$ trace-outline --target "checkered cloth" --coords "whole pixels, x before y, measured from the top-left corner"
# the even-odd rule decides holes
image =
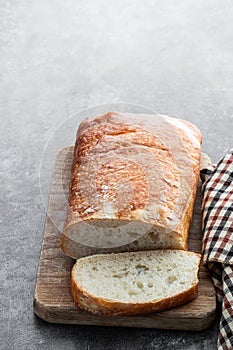
[[[233,349],[233,148],[226,155],[216,166],[211,166],[207,169],[202,169],[201,174],[203,185],[203,201],[202,205],[203,215],[203,263],[209,269],[216,289],[217,299],[221,303],[222,311],[220,322],[218,340],[218,349],[228,350]]]

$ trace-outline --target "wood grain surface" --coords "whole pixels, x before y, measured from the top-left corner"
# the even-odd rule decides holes
[[[101,316],[82,311],[75,306],[70,295],[70,272],[75,260],[64,255],[60,249],[61,233],[62,228],[66,214],[68,193],[73,147],[71,146],[61,150],[57,156],[53,175],[46,219],[45,223],[44,234],[38,270],[34,301],[34,312],[41,318],[49,322],[56,323],[117,326],[168,329],[191,330],[202,330],[210,326],[215,319],[216,299],[215,291],[208,272],[201,263],[199,273],[199,294],[197,298],[185,305],[172,309],[150,315],[128,317],[124,316]],[[201,229],[201,192],[199,187],[197,193],[192,225],[190,230],[189,241],[189,250],[200,253],[202,236]]]

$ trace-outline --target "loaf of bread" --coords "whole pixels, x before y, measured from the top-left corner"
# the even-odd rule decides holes
[[[188,234],[191,221],[199,174],[201,146],[201,135],[199,129],[187,121],[162,115],[138,115],[111,112],[100,116],[86,119],[81,123],[77,132],[74,154],[70,187],[69,208],[62,236],[62,248],[65,254],[76,259],[83,256],[102,253],[160,249],[187,249]]]
[[[71,281],[71,291],[74,302],[80,308],[93,313],[115,315],[135,315],[151,313],[161,310],[175,307],[186,303],[197,297],[198,291],[198,269],[200,261],[200,255],[194,253],[181,250],[158,250],[156,251],[145,251],[125,253],[96,255],[82,258],[77,260],[72,270]]]

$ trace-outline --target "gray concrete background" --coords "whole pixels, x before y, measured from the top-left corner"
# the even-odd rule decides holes
[[[1,324],[0,329],[0,349],[9,349],[178,349],[215,349],[217,333],[217,324],[203,332],[188,332],[58,325],[49,324],[34,316],[32,305],[37,268],[42,239],[45,211],[40,195],[39,180],[40,161],[45,144],[59,124],[79,110],[104,103],[125,102],[142,105],[165,114],[182,117],[195,123],[203,132],[203,149],[216,162],[232,144],[233,108],[233,4],[231,0],[129,1],[52,0],[30,1],[1,0],[0,5],[0,136],[1,140],[0,167],[1,186],[0,209],[1,222],[0,289]]]

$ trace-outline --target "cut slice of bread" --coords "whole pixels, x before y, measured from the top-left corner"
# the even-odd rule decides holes
[[[175,307],[186,303],[197,297],[198,291],[198,272],[201,256],[195,253],[181,250],[158,250],[154,251],[143,251],[124,253],[95,255],[82,258],[77,260],[72,270],[71,279],[71,294],[76,305],[82,309],[94,313],[114,315],[134,315],[152,313],[157,311]]]

